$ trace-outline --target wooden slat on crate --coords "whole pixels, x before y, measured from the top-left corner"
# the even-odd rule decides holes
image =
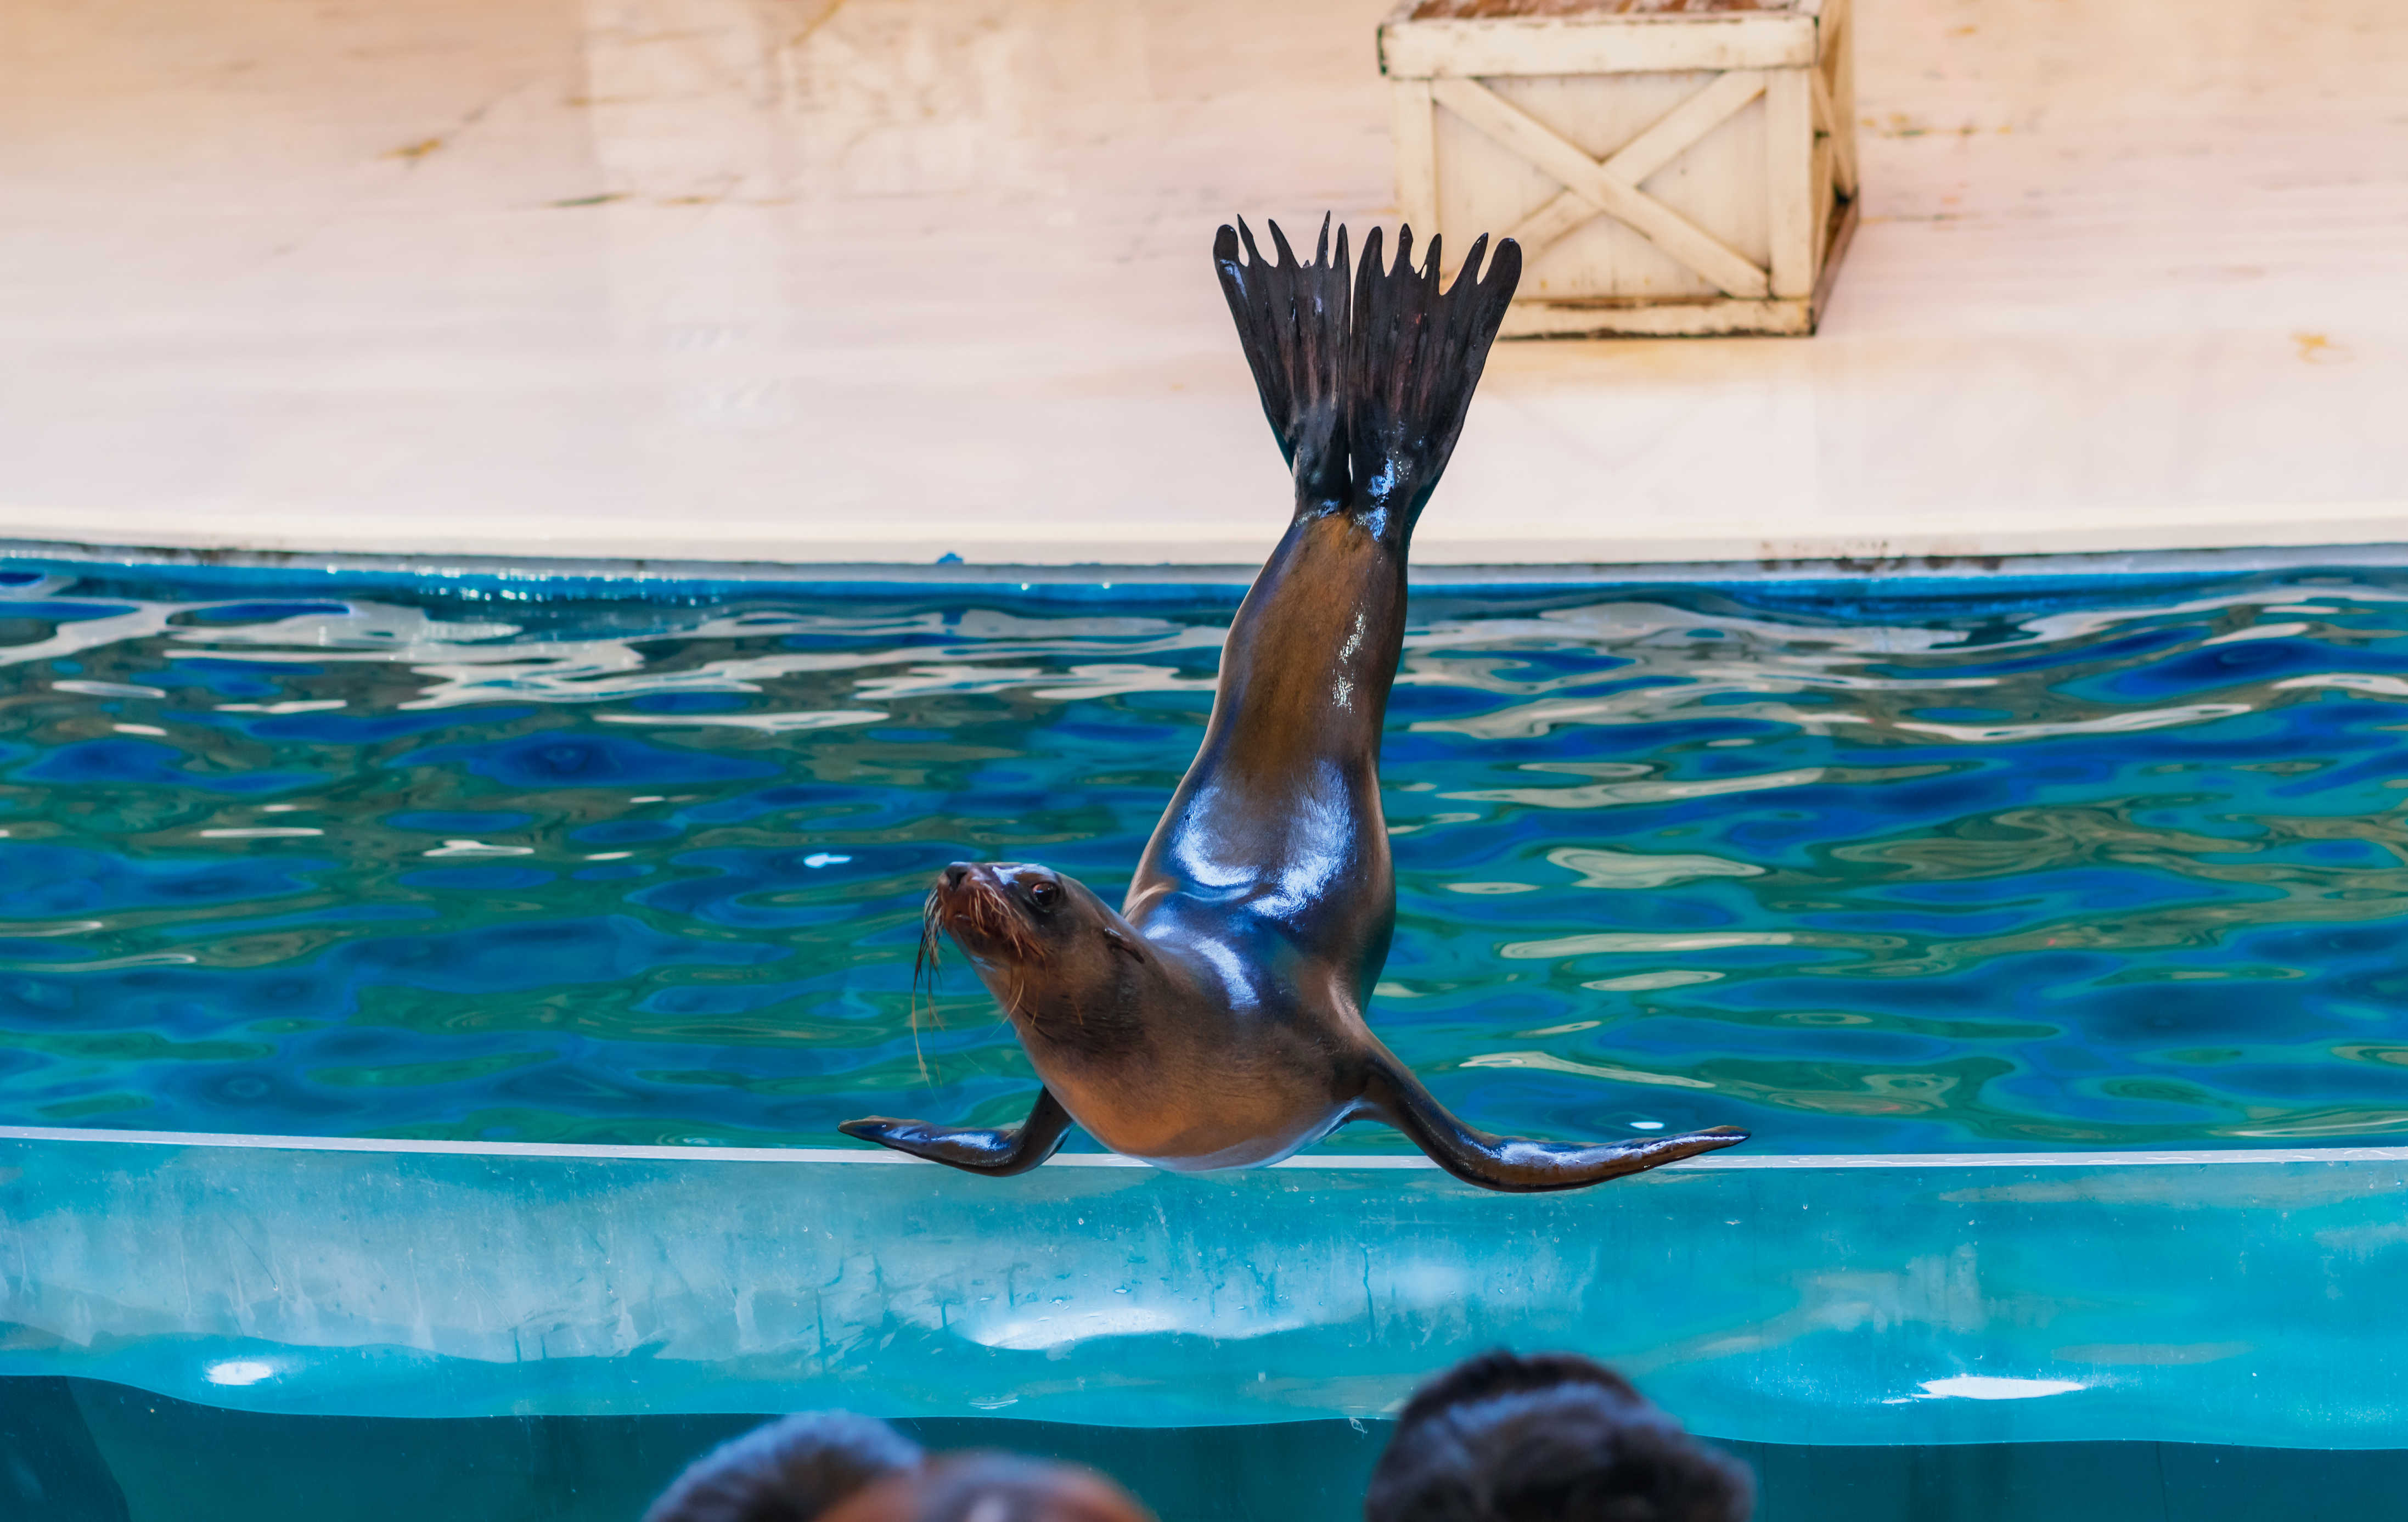
[[[1770,241],[1770,294],[1784,297],[1801,297],[1809,294],[1814,282],[1817,208],[1811,201],[1813,129],[1811,98],[1804,70],[1784,70],[1770,76],[1767,88],[1767,176]]]
[[[1725,73],[1660,119],[1604,162],[1609,171],[1636,183],[1641,182],[1750,102],[1766,88],[1767,76],[1762,70],[1740,69]]]
[[[1814,330],[1815,304],[1806,299],[1727,299],[1647,302],[1515,301],[1499,330],[1503,337],[1584,337],[1609,334],[1664,337],[1756,334],[1802,336]]]
[[[1854,196],[1856,186],[1856,178],[1853,134],[1842,132],[1838,125],[1840,119],[1821,68],[1806,70],[1811,92],[1813,122],[1818,134],[1828,135],[1824,140],[1830,146],[1832,180],[1842,196]]]
[[[1580,149],[1472,79],[1444,78],[1431,81],[1433,100],[1534,165],[1604,212],[1631,226],[1673,257],[1733,296],[1753,297],[1768,294],[1767,274],[1684,218],[1608,170]]]
[[[1390,22],[1380,33],[1382,70],[1392,78],[1461,78],[1520,75],[1594,74],[1698,69],[1775,68],[1809,65],[1815,58],[1817,18],[1797,12],[1703,16],[1686,15],[1617,17],[1610,27],[1580,19],[1553,17],[1488,21]]]
[[[1825,128],[1831,135],[1834,157],[1834,181],[1840,194],[1854,199],[1857,190],[1853,49],[1850,32],[1853,22],[1850,0],[1834,0],[1822,24],[1821,56],[1815,66],[1815,75],[1825,83],[1829,104]]]
[[[1601,163],[1603,172],[1636,187],[1762,93],[1767,76],[1760,70],[1735,70],[1719,76]],[[1577,191],[1566,190],[1517,225],[1510,235],[1523,244],[1526,258],[1531,258],[1602,211]]]

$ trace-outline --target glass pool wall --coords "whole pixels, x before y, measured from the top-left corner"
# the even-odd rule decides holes
[[[0,1381],[0,1459],[20,1488],[0,1490],[16,1522],[322,1522],[331,1511],[350,1522],[420,1522],[432,1515],[495,1522],[631,1522],[688,1459],[765,1418],[742,1416],[418,1418],[294,1417],[194,1405],[119,1386],[67,1380]],[[2408,1455],[2134,1443],[1844,1446],[1725,1443],[1756,1472],[1759,1522],[2127,1522],[2132,1518],[2227,1522],[2391,1515],[2408,1483]],[[1385,1420],[1194,1429],[1125,1429],[968,1418],[898,1421],[929,1449],[998,1447],[1097,1466],[1122,1477],[1168,1522],[1355,1522],[1368,1474],[1390,1434]]]
[[[1265,1172],[1191,1180],[1072,1156],[1017,1181],[979,1181],[842,1146],[833,1122],[868,1112],[1010,1121],[1034,1086],[1014,1044],[959,976],[914,1015],[908,962],[925,880],[954,856],[1045,858],[1113,893],[1195,742],[1235,588],[643,586],[21,565],[0,583],[0,1484],[74,1516],[265,1515],[357,1473],[356,1515],[411,1496],[464,1516],[621,1515],[695,1449],[763,1413],[838,1403],[922,1424],[932,1438],[1072,1452],[1127,1473],[1167,1516],[1341,1515],[1412,1381],[1495,1343],[1582,1347],[1759,1465],[1767,1518],[2315,1515],[2402,1478],[2408,1337],[2388,1309],[2408,1248],[2408,1059],[2400,1024],[2408,576],[2382,569],[1430,590],[1417,599],[1384,767],[1402,919],[1373,1023],[1454,1107],[1489,1127],[1580,1136],[1741,1121],[1751,1146],[1594,1192],[1513,1199],[1459,1187],[1374,1130]]]
[[[20,1515],[261,1521],[340,1500],[349,1518],[624,1516],[685,1459],[769,1412],[838,1404],[902,1420],[936,1446],[1003,1445],[1094,1461],[1127,1477],[1169,1521],[1349,1515],[1398,1398],[1428,1369],[1496,1343],[1584,1348],[1608,1358],[1758,1469],[1768,1518],[2316,1517],[2362,1500],[2378,1515],[2408,1469],[2394,1434],[2408,1387],[2408,1334],[2390,1314],[2408,1160],[2400,1152],[1796,1159],[1677,1168],[1585,1194],[1510,1198],[1476,1193],[1398,1158],[1354,1158],[1202,1180],[1094,1162],[1040,1170],[1013,1197],[924,1164],[424,1142],[410,1150],[52,1136],[0,1143],[10,1328],[0,1381],[0,1482],[19,1486]]]

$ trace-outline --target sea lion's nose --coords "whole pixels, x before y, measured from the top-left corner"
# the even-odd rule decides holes
[[[957,862],[948,866],[943,872],[943,883],[948,888],[958,888],[970,872],[969,864]]]

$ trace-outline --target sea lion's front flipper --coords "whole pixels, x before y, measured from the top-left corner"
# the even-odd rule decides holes
[[[998,1129],[933,1126],[924,1122],[874,1116],[842,1123],[839,1128],[846,1134],[920,1157],[979,1174],[1007,1176],[1027,1171],[1054,1156],[1073,1119],[1049,1090],[1041,1090],[1028,1118],[1016,1127]]]
[[[1466,1182],[1500,1192],[1539,1192],[1576,1188],[1610,1180],[1747,1141],[1748,1131],[1726,1126],[1698,1132],[1607,1143],[1567,1143],[1498,1137],[1469,1127],[1447,1112],[1406,1069],[1382,1055],[1362,1097],[1369,1114],[1397,1127],[1444,1170]]]

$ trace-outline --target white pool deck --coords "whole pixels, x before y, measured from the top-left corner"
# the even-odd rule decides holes
[[[1226,216],[1394,218],[1387,108],[1372,32],[1389,0],[15,0],[0,28],[0,538],[142,547],[825,563],[1248,564],[1284,518],[1286,491],[1206,258]],[[1864,218],[1817,337],[1501,345],[1417,552],[1425,564],[1545,565],[2389,543],[2408,538],[2408,12],[2380,0],[1859,0]]]

